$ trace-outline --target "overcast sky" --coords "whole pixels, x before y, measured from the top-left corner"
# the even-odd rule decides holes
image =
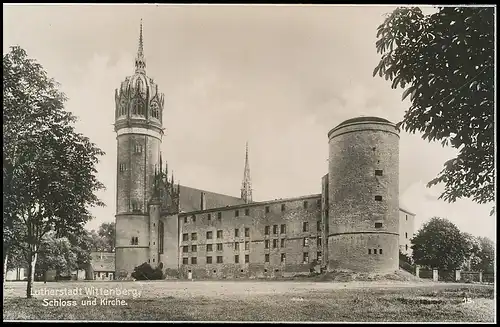
[[[381,6],[262,6],[128,5],[4,6],[4,54],[10,45],[19,45],[42,64],[49,74],[61,83],[61,89],[69,98],[66,108],[79,117],[77,128],[106,152],[98,168],[100,179],[108,189],[99,195],[108,207],[93,210],[96,217],[88,226],[96,229],[101,222],[114,221],[116,182],[116,136],[113,130],[114,114],[114,91],[126,77],[134,73],[134,58],[137,52],[140,18],[144,25],[144,47],[148,75],[154,79],[165,96],[164,123],[166,131],[162,146],[163,157],[183,185],[239,196],[244,166],[245,142],[248,141],[254,201],[321,193],[321,178],[327,171],[328,145],[327,132],[342,121],[360,115],[380,116],[395,122],[401,120],[408,103],[401,101],[402,90],[393,90],[385,79],[371,75],[380,57],[375,50],[376,28],[395,7]],[[466,199],[450,204],[438,199],[442,187],[426,188],[425,184],[440,172],[445,161],[455,155],[454,150],[422,140],[420,135],[412,135],[402,132],[400,142],[400,205],[417,214],[415,230],[434,216],[446,217],[463,231],[495,239],[495,218],[488,216],[493,204],[478,205]]]

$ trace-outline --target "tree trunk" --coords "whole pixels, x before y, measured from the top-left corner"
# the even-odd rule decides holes
[[[28,267],[28,278],[26,294],[27,298],[32,298],[32,290],[34,278],[36,262],[37,258],[37,246],[35,245],[34,244],[30,250],[29,255],[30,259],[31,257],[30,263]]]
[[[9,258],[8,251],[6,250],[4,250],[4,264],[3,271],[4,269],[3,282],[3,286],[5,287],[6,278],[8,269],[7,270],[8,264],[8,256]]]

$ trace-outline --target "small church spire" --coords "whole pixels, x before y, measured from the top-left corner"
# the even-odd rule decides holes
[[[135,62],[136,73],[145,73],[146,64],[144,56],[143,41],[143,27],[142,20],[141,18],[140,27],[139,43],[137,56]]]
[[[248,142],[246,142],[246,152],[245,161],[244,174],[241,191],[241,199],[245,201],[245,203],[249,203],[252,202],[252,190],[250,172],[248,153]]]

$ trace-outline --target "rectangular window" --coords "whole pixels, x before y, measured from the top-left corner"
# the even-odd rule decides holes
[[[191,264],[197,264],[197,257],[191,257]]]
[[[221,230],[217,230],[217,239],[221,239],[223,236],[223,231]]]
[[[406,221],[408,221],[408,215],[406,215]]]
[[[250,211],[247,207],[247,209],[245,209],[245,216],[249,216],[250,215]]]
[[[265,249],[269,249],[269,245],[270,241],[269,240],[265,240]]]
[[[196,222],[196,216],[194,215],[192,215],[192,219],[193,223]]]
[[[273,248],[277,248],[278,244],[278,240],[277,239],[273,239]]]
[[[223,244],[221,243],[217,243],[217,251],[222,251],[223,249]]]
[[[249,254],[245,255],[245,263],[249,263],[249,255],[247,255]]]
[[[126,170],[126,164],[124,163],[120,163],[119,168],[120,172],[122,172]]]
[[[318,199],[316,202],[318,208],[322,207],[321,206],[321,199]]]
[[[245,228],[245,237],[250,237],[250,232],[249,228]]]
[[[270,230],[270,226],[265,226],[265,235],[269,235]]]
[[[208,264],[212,264],[212,257],[211,256],[207,256],[206,259],[206,263]]]
[[[309,230],[308,223],[309,222],[303,222],[303,232],[307,232]]]
[[[321,236],[318,236],[317,239],[317,246],[322,246],[322,240]]]
[[[183,264],[188,264],[188,258],[183,258]]]
[[[206,247],[206,251],[208,252],[212,252],[213,250],[213,245],[211,244],[207,244]]]
[[[183,252],[185,253],[189,252],[189,247],[187,246],[183,246]]]
[[[239,250],[239,242],[235,242],[234,245],[234,250]]]
[[[379,254],[383,254],[382,251],[382,249],[379,249]]]
[[[235,217],[238,217],[239,215],[239,210],[235,210]]]
[[[286,255],[287,254],[283,253],[281,255],[281,262],[284,263],[285,263],[286,259]]]
[[[281,206],[281,210],[282,212],[285,211],[285,204],[282,204]]]
[[[191,248],[191,252],[197,252],[197,245],[192,245]]]
[[[197,239],[197,233],[191,233],[191,239],[194,241],[198,240]]]
[[[368,249],[368,254],[371,254],[371,249]]]
[[[382,201],[382,196],[378,195],[376,195],[375,198],[376,201]]]
[[[249,250],[249,242],[245,242],[244,245],[245,243],[245,250]]]
[[[305,201],[303,203],[303,208],[306,209],[308,208],[308,203],[309,202]]]
[[[372,250],[374,251],[374,254],[377,254],[377,249]]]
[[[375,170],[375,176],[382,176],[383,174],[383,170]]]
[[[281,243],[280,246],[281,248],[285,248],[286,247],[285,243],[285,239],[281,239],[280,242]]]
[[[268,263],[269,263],[269,254],[265,254],[265,262]]]
[[[310,238],[307,237],[303,238],[303,246],[309,246],[309,239]]]
[[[239,262],[239,255],[235,255],[234,258],[235,263],[238,264]]]
[[[278,225],[273,225],[273,234],[276,235],[278,234]]]
[[[185,233],[183,235],[183,241],[188,241],[189,236],[187,235],[189,234]]]
[[[188,222],[187,217],[183,217],[185,218],[183,219],[185,224]]]
[[[211,221],[211,215],[209,212],[207,215],[207,220],[210,221]]]
[[[212,239],[213,233],[212,231],[207,231],[206,234],[206,238],[208,239]]]
[[[304,252],[303,255],[303,263],[308,263],[309,261],[309,254],[308,252]]]
[[[223,257],[221,256],[217,256],[217,263],[223,263]]]
[[[317,254],[317,260],[320,261],[322,260],[322,252],[318,251]]]
[[[235,237],[239,237],[239,229],[236,228],[234,234],[235,232]]]
[[[270,212],[270,208],[271,207],[267,206],[265,208],[265,213],[269,213]]]
[[[319,220],[317,223],[317,230],[318,232],[321,231],[321,223]]]
[[[406,231],[405,233],[405,237],[407,240],[408,236],[408,233]]]
[[[285,224],[281,224],[280,229],[280,233],[282,234],[286,234],[286,226]]]
[[[221,211],[220,213],[219,211],[218,214],[217,218],[220,222],[221,221],[222,215]]]
[[[383,224],[379,222],[376,222],[375,224],[375,228],[382,228]]]

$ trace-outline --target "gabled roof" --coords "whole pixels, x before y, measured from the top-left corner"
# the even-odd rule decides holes
[[[198,211],[201,209],[201,193],[204,192],[205,193],[206,209],[218,208],[232,205],[243,204],[245,201],[237,197],[202,190],[181,185],[180,188],[180,208],[181,212],[185,212]]]

